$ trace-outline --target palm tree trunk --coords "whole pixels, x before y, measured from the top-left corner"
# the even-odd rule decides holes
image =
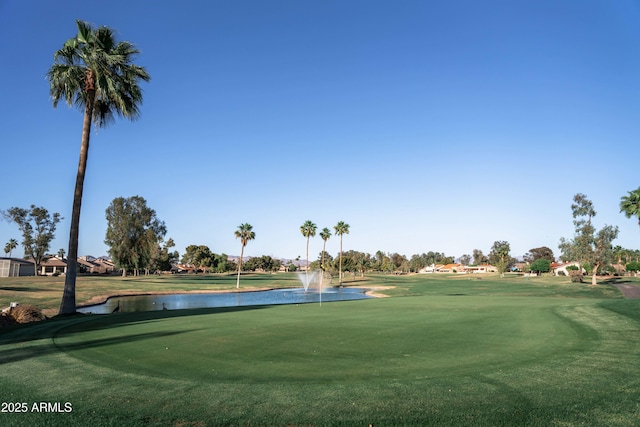
[[[241,255],[239,261],[238,271],[237,278],[237,283],[236,287],[238,290],[240,281],[240,276],[242,265],[243,253],[244,249],[244,245],[243,243],[241,250]]]
[[[70,230],[67,265],[67,272],[65,278],[65,284],[59,314],[71,314],[76,312],[76,296],[75,290],[77,270],[79,227],[83,189],[85,175],[89,148],[91,125],[95,99],[95,89],[93,86],[93,76],[90,72],[87,79],[88,92],[87,101],[85,108],[79,162],[74,194]]]
[[[309,259],[308,254],[308,250],[310,235],[307,235],[306,254],[306,262],[305,281],[305,286],[308,286],[309,282],[308,281]]]
[[[340,248],[339,267],[339,285],[342,286],[342,243],[342,234],[340,234]]]

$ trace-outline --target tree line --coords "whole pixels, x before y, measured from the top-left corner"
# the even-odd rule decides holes
[[[113,200],[105,212],[107,223],[105,242],[109,247],[108,254],[123,275],[169,271],[180,261],[195,267],[195,271],[222,273],[238,271],[237,288],[242,270],[271,272],[281,270],[283,262],[266,255],[251,258],[244,263],[244,248],[256,235],[249,223],[242,223],[234,233],[241,243],[241,255],[236,263],[225,254],[215,254],[205,245],[189,245],[181,258],[171,237],[165,240],[167,229],[165,223],[158,218],[155,211],[147,206],[146,200],[139,195],[126,198],[119,197]],[[619,246],[613,247],[612,242],[617,236],[618,228],[606,225],[598,231],[591,222],[596,213],[591,201],[584,194],[575,194],[571,207],[576,232],[572,239],[560,238],[560,261],[577,261],[585,272],[592,275],[592,283],[596,283],[596,274],[618,272],[611,264],[625,265],[627,272],[640,271],[640,251],[625,249]],[[319,234],[323,241],[323,249],[312,262],[308,255],[309,240],[316,235],[317,225],[308,219],[299,229],[306,242],[306,271],[319,270],[338,275],[341,284],[343,272],[358,273],[363,276],[366,272],[397,273],[419,272],[429,266],[454,263],[457,257],[434,251],[408,256],[380,251],[373,254],[352,250],[342,251],[342,236],[349,233],[349,225],[340,220],[333,229],[341,238],[340,250],[336,258],[326,251],[326,242],[332,235],[330,228],[323,228]],[[45,208],[32,205],[30,209],[14,207],[1,212],[3,218],[16,223],[23,234],[23,245],[26,257],[34,260],[37,272],[54,237],[56,226],[62,219],[59,213],[50,214]],[[465,266],[491,264],[502,275],[518,263],[510,253],[510,244],[506,241],[495,241],[487,256],[479,248],[459,257],[458,261]],[[539,273],[549,272],[556,258],[550,247],[531,248],[524,256],[524,263],[520,263],[522,269]],[[640,197],[640,188],[621,199],[621,212],[630,217],[637,214]],[[5,246],[5,253],[10,253],[17,245],[17,240],[11,239]],[[298,267],[291,263],[284,266],[287,271],[295,271]],[[65,256],[62,248],[58,255]]]

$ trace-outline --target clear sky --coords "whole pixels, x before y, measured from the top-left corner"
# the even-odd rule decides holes
[[[309,218],[321,229],[345,220],[352,227],[344,239],[344,250],[398,252],[407,256],[432,250],[458,256],[480,249],[487,253],[495,240],[507,240],[516,257],[535,247],[549,246],[557,253],[558,239],[574,235],[570,206],[574,193],[586,193],[597,209],[596,225],[618,225],[621,233],[615,244],[640,249],[638,222],[619,213],[620,198],[640,186],[638,159],[640,132],[640,2],[628,0],[518,0],[378,1],[370,0],[174,1],[0,0],[0,141],[2,173],[0,208],[42,206],[65,217],[50,250],[66,249],[83,114],[62,104],[53,110],[45,74],[53,62],[53,53],[76,34],[75,19],[113,28],[119,39],[132,42],[142,51],[135,63],[145,66],[153,79],[145,84],[141,119],[132,123],[124,120],[92,132],[81,222],[80,253],[98,256],[107,254],[105,209],[115,197],[141,195],[164,221],[181,255],[188,244],[205,244],[217,253],[240,254],[240,242],[233,236],[238,224],[249,222],[257,233],[244,254],[304,258],[306,241],[298,229]],[[21,237],[15,225],[1,221],[0,244]],[[317,254],[323,247],[318,235],[310,243],[310,253]],[[336,255],[340,239],[328,241],[327,251]]]

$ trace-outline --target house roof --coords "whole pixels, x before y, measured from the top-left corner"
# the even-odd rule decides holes
[[[95,267],[99,267],[99,265],[89,261],[83,260],[85,259],[78,258],[77,263],[85,266],[94,268]]]
[[[451,269],[456,268],[461,266],[461,264],[453,263],[451,264],[447,264],[443,266],[439,267],[439,269]]]
[[[24,264],[33,264],[33,261],[24,259],[23,258],[5,257],[0,257],[0,260],[8,260],[15,263]]]
[[[61,267],[65,267],[68,265],[67,264],[66,260],[62,260],[56,257],[52,257],[45,260],[41,263],[42,266]]]

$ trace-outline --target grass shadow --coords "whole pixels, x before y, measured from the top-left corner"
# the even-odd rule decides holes
[[[56,345],[55,340],[42,344],[32,345],[24,347],[11,348],[4,350],[0,349],[0,365],[48,355],[54,353],[61,351],[71,351],[80,349],[91,348],[115,344],[131,342],[154,338],[176,335],[192,331],[169,331],[162,332],[135,334],[109,338],[84,341],[72,344],[61,346]]]
[[[48,289],[41,288],[35,287],[0,287],[0,291],[19,292],[42,292],[50,290]]]
[[[137,323],[143,323],[165,319],[207,314],[215,314],[246,311],[270,308],[270,305],[257,305],[255,306],[227,307],[189,309],[179,310],[165,310],[109,314],[77,314],[69,316],[61,316],[38,322],[7,327],[0,331],[0,365],[2,361],[2,345],[22,343],[43,339],[53,338],[64,335],[83,331],[96,330],[119,327]]]

